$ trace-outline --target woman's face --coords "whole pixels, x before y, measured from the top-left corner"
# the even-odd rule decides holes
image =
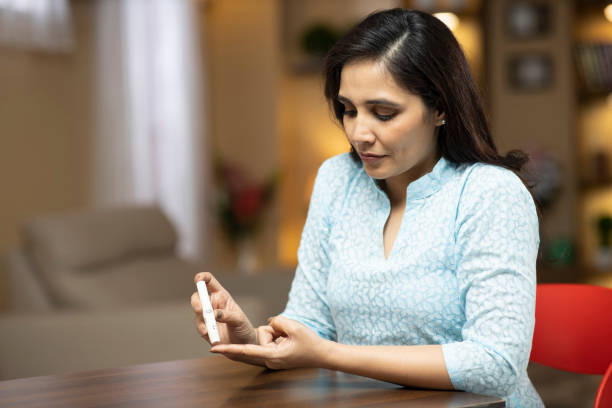
[[[342,71],[338,99],[345,107],[343,120],[346,136],[363,161],[365,170],[372,178],[389,180],[394,178],[407,184],[431,170],[438,159],[438,155],[435,130],[440,125],[444,116],[428,110],[420,97],[409,92],[397,84],[391,75],[381,63],[370,61],[359,61],[345,65]]]

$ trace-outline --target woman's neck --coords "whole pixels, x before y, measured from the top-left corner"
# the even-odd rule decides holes
[[[392,207],[404,205],[406,200],[406,191],[409,185],[410,184],[431,171],[441,157],[437,154],[426,160],[403,173],[384,180],[384,190],[390,201]]]

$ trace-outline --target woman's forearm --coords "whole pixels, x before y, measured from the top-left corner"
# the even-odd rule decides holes
[[[441,346],[437,345],[402,346],[360,346],[346,345],[333,342],[328,342],[328,352],[325,353],[324,368],[336,370],[381,380],[406,386],[437,389],[453,389],[446,367]]]

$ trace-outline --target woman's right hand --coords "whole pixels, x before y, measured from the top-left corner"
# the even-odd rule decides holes
[[[240,307],[233,299],[228,291],[221,286],[211,273],[207,272],[203,272],[196,274],[194,282],[204,281],[208,290],[212,307],[214,311],[221,344],[258,344],[258,337],[256,331],[247,317]],[[202,307],[198,293],[195,291],[191,297],[191,306],[196,316],[195,320],[197,331],[204,339],[210,343],[204,319],[202,313]]]

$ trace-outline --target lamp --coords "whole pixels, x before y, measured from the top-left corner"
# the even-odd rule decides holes
[[[455,14],[451,12],[440,12],[438,13],[434,13],[433,15],[440,20],[452,31],[454,31],[457,27],[459,23],[459,17]]]

